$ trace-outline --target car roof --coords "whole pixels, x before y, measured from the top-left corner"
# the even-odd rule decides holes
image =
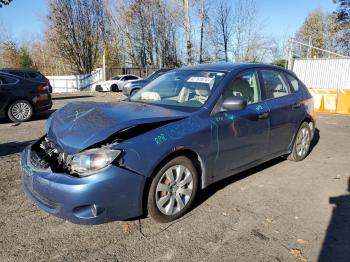
[[[25,79],[19,76],[7,73],[0,70],[0,75],[5,76],[6,76],[14,78]]]
[[[138,76],[131,74],[125,74],[121,75],[116,75],[112,78],[117,77],[131,76],[135,76],[138,77]]]
[[[27,69],[17,68],[1,68],[0,71],[14,71],[29,72],[39,72],[39,70],[35,69],[29,69],[25,68]]]
[[[215,63],[213,64],[202,64],[190,66],[179,68],[181,70],[204,70],[215,71],[232,72],[232,71],[248,69],[253,68],[265,68],[267,67],[277,69],[281,69],[285,70],[284,68],[268,64],[250,63]]]

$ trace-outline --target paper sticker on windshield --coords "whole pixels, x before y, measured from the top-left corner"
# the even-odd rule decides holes
[[[209,84],[213,79],[214,78],[206,77],[191,77],[186,81],[189,82],[204,83],[205,83]]]

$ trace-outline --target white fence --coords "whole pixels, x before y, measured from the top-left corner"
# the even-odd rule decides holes
[[[80,75],[55,76],[47,76],[53,88],[53,92],[55,93],[62,92],[72,92],[84,90],[91,90],[96,83],[103,80],[103,70],[100,68],[94,71],[90,74]]]
[[[340,90],[345,89],[350,89],[350,59],[342,58],[337,58],[335,59],[298,59],[294,60],[294,64],[292,69],[296,74],[305,84],[308,88],[329,89],[336,89]]]

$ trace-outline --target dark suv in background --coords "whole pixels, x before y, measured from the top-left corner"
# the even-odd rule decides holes
[[[34,69],[25,69],[7,68],[2,68],[4,69],[0,69],[0,72],[2,72],[18,76],[35,82],[46,82],[49,88],[49,92],[52,93],[52,87],[49,80],[42,74],[38,71]]]
[[[34,82],[18,76],[0,72],[0,118],[8,117],[14,122],[21,122],[28,121],[33,115],[35,113],[47,110],[52,107],[52,101],[47,82]]]

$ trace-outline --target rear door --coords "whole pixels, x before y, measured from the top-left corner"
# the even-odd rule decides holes
[[[269,109],[270,130],[269,155],[276,155],[286,153],[293,139],[294,133],[296,128],[298,116],[300,112],[301,108],[296,95],[290,91],[289,83],[282,71],[268,68],[260,70],[260,78],[262,83],[264,94],[264,99]]]
[[[214,162],[215,173],[215,180],[219,180],[236,172],[248,165],[260,160],[264,158],[267,152],[268,141],[269,137],[269,118],[268,120],[269,111],[267,105],[262,101],[257,70],[248,70],[238,75],[225,89],[222,95],[221,101],[230,96],[241,96],[247,98],[248,104],[245,109],[238,111],[223,111],[216,113],[211,116],[212,128],[212,140],[216,149],[216,154]]]
[[[11,98],[13,94],[15,87],[15,86],[18,81],[17,79],[7,76],[0,75],[0,109],[1,111],[6,110],[6,108],[8,105],[9,101]]]

